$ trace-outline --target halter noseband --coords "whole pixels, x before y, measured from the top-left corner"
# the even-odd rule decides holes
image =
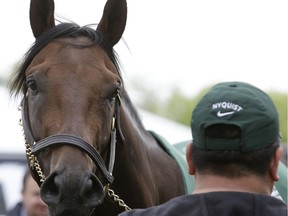
[[[24,96],[24,97],[21,103],[22,123],[24,134],[26,149],[27,158],[29,162],[29,166],[32,174],[39,186],[45,181],[45,176],[41,168],[38,160],[35,155],[46,148],[61,143],[65,145],[69,145],[78,148],[86,153],[99,168],[102,174],[107,185],[111,185],[114,178],[112,174],[115,159],[116,141],[116,127],[118,128],[121,139],[124,141],[123,135],[120,129],[120,111],[119,107],[121,104],[121,99],[119,93],[115,99],[115,108],[112,125],[110,139],[110,156],[109,160],[108,171],[104,161],[101,156],[95,148],[91,145],[82,139],[78,137],[68,134],[62,134],[52,135],[38,141],[35,140],[32,132],[31,127],[29,120],[28,104],[27,100],[28,96]]]

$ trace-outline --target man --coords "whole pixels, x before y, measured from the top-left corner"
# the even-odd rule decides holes
[[[271,196],[274,184],[279,178],[277,174],[278,164],[282,154],[280,143],[278,113],[272,101],[267,94],[250,84],[239,82],[224,82],[216,85],[200,100],[192,114],[191,126],[193,139],[193,144],[188,145],[186,151],[186,157],[189,168],[189,173],[195,176],[195,187],[193,194],[177,197],[161,205],[146,209],[132,210],[119,215],[124,216],[135,215],[180,216],[184,215],[195,216],[203,215],[240,216],[246,215],[253,216],[287,216],[287,205],[281,200]]]
[[[22,193],[22,201],[16,204],[16,206],[11,210],[7,213],[7,216],[47,216],[48,214],[48,210],[47,206],[42,200],[40,196],[40,188],[30,174],[29,170],[24,174],[23,181],[23,185],[21,193]]]

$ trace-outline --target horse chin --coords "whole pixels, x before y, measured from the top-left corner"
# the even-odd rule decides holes
[[[93,208],[87,208],[81,205],[76,205],[70,207],[58,205],[57,206],[49,207],[49,216],[84,216],[88,216],[92,214],[93,210]]]

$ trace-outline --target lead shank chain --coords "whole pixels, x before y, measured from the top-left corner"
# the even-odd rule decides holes
[[[117,196],[113,190],[109,188],[107,191],[108,196],[112,198],[113,198],[114,202],[118,203],[119,206],[124,208],[126,210],[124,211],[128,211],[132,209],[131,208],[125,204],[125,202],[121,199],[120,199],[118,195]]]
[[[42,170],[37,157],[33,154],[32,155],[32,150],[28,142],[27,141],[24,130],[22,120],[22,119],[19,120],[19,124],[21,127],[24,139],[25,147],[26,154],[29,161],[29,166],[33,171],[34,167],[37,173],[40,178],[40,183],[42,183],[44,182],[46,178],[42,171]],[[18,108],[18,111],[21,111],[22,107],[20,105]]]

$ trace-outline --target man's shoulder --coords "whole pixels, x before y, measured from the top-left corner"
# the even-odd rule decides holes
[[[274,216],[287,216],[287,205],[282,201],[270,196],[249,193],[235,192],[212,192],[210,193],[203,193],[187,195],[178,197],[171,200],[163,204],[149,208],[145,209],[135,209],[131,211],[123,213],[119,216],[155,216],[177,216],[188,215],[194,216],[202,215],[204,211],[209,215],[219,215],[226,216],[233,215],[238,216],[236,215]]]
[[[265,195],[253,193],[243,192],[232,192],[229,191],[225,192],[214,192],[199,194],[199,196],[194,198],[200,199],[201,203],[199,206],[201,209],[214,214],[215,215],[220,215],[224,216],[235,215],[235,216],[240,215],[266,216],[287,216],[287,204],[281,200],[276,198],[269,195]]]
[[[189,203],[185,203],[188,201],[184,201],[189,197],[193,197],[193,195],[183,195],[185,196],[181,196],[174,198],[167,202],[160,205],[159,205],[144,209],[133,209],[129,211],[124,212],[118,216],[148,216],[146,215],[153,216],[168,216],[166,215],[172,216],[176,216],[187,215],[187,213],[185,214],[182,213],[185,212],[189,210],[193,204],[190,199]],[[188,214],[191,215],[193,214]]]

